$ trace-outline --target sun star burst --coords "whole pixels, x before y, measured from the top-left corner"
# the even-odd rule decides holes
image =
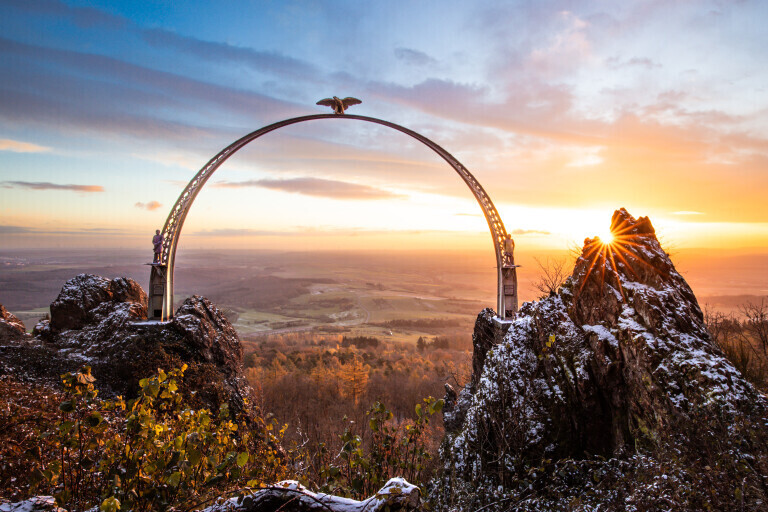
[[[641,247],[644,243],[639,239],[645,235],[641,233],[632,233],[633,225],[625,220],[617,224],[611,226],[610,231],[590,240],[583,250],[583,257],[589,262],[586,273],[579,289],[580,293],[593,273],[600,276],[600,287],[605,286],[606,274],[611,274],[624,301],[626,298],[620,277],[619,266],[625,269],[633,276],[639,279],[637,271],[632,263],[636,263],[655,268],[649,263],[640,258],[632,249]]]

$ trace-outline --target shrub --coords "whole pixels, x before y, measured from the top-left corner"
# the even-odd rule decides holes
[[[376,493],[391,477],[400,476],[417,485],[423,484],[427,464],[431,457],[426,445],[426,435],[431,416],[442,410],[444,401],[428,397],[415,406],[416,417],[414,421],[404,422],[399,425],[392,423],[393,414],[381,402],[376,402],[368,412],[367,432],[355,433],[351,423],[339,437],[343,445],[337,456],[331,457],[325,445],[321,445],[318,456],[321,460],[319,475],[319,486],[321,491],[339,494],[357,499],[361,499]],[[370,436],[370,443],[363,443],[364,436]]]
[[[140,396],[131,400],[100,400],[88,367],[79,373],[63,375],[64,397],[59,406],[59,417],[39,432],[38,442],[42,449],[36,453],[37,466],[31,475],[32,488],[40,492],[52,492],[58,505],[70,509],[82,510],[98,505],[105,511],[130,510],[136,511],[167,510],[172,507],[189,507],[225,493],[233,488],[258,486],[284,478],[287,470],[284,456],[278,448],[284,429],[276,430],[275,421],[265,422],[260,418],[248,421],[243,417],[233,420],[226,404],[215,414],[207,409],[194,410],[186,406],[178,389],[178,383],[186,369],[185,365],[167,373],[161,369],[152,377],[140,380]]]

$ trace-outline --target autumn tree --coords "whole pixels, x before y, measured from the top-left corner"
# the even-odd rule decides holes
[[[340,375],[345,395],[353,400],[355,404],[358,404],[359,399],[365,391],[368,382],[370,367],[364,363],[359,356],[355,355],[349,364],[345,365],[343,372]]]

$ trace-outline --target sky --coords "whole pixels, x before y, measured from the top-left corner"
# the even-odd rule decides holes
[[[331,112],[315,102],[334,95],[362,99],[349,113],[381,118],[420,132],[450,152],[474,174],[494,202],[519,251],[563,250],[607,229],[613,210],[623,206],[636,216],[650,216],[663,242],[678,248],[768,250],[768,30],[768,1],[393,1],[381,2],[253,1],[153,1],[3,0],[0,4],[0,248],[79,247],[148,248],[185,185],[206,162],[234,140],[265,125],[291,117]],[[359,121],[330,119],[305,122],[270,133],[241,150],[220,167],[198,196],[185,224],[179,248],[340,249],[493,249],[486,222],[469,189],[449,166],[429,149],[395,130]]]

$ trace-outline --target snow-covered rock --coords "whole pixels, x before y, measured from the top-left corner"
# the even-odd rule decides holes
[[[268,488],[259,490],[241,499],[233,498],[217,505],[207,508],[202,512],[322,512],[403,512],[419,510],[420,500],[420,489],[401,478],[392,478],[373,496],[365,500],[361,501],[320,493],[311,492],[295,480],[282,481]]]
[[[26,344],[0,344],[0,374],[11,374],[20,379],[58,384],[62,373],[78,371],[84,365],[90,366],[101,394],[133,396],[138,392],[140,379],[150,376],[160,368],[168,370],[188,364],[181,390],[187,393],[192,405],[217,408],[226,401],[233,412],[246,410],[246,397],[251,391],[242,374],[243,349],[236,331],[218,308],[205,297],[195,296],[185,300],[170,322],[146,322],[147,295],[136,282],[126,278],[108,279],[98,276],[82,274],[66,282],[59,295],[51,305],[51,321],[40,321],[33,332],[36,337]]]
[[[67,512],[56,505],[53,496],[37,496],[20,502],[0,504],[0,512]]]
[[[736,370],[709,338],[696,298],[659,243],[648,218],[635,219],[622,208],[612,218],[613,244],[607,246],[597,239],[588,239],[571,275],[559,294],[523,306],[509,328],[493,322],[490,309],[477,316],[472,382],[446,405],[446,435],[441,452],[444,469],[433,494],[445,510],[464,510],[489,505],[488,510],[507,510],[511,503],[526,503],[523,510],[593,510],[593,505],[602,503],[605,509],[643,510],[648,499],[668,510],[698,509],[708,502],[730,505],[746,503],[744,510],[761,510],[766,505],[768,464],[767,402]],[[718,493],[697,484],[704,473]],[[675,484],[660,476],[673,473]],[[667,497],[670,488],[677,488],[677,496]]]
[[[139,285],[131,279],[125,278],[118,278],[111,280],[102,277],[89,274],[81,274],[66,282],[56,299],[50,306],[51,314],[50,327],[54,330],[81,329],[85,324],[98,322],[109,316],[127,317],[133,319],[147,318],[147,295]]]

